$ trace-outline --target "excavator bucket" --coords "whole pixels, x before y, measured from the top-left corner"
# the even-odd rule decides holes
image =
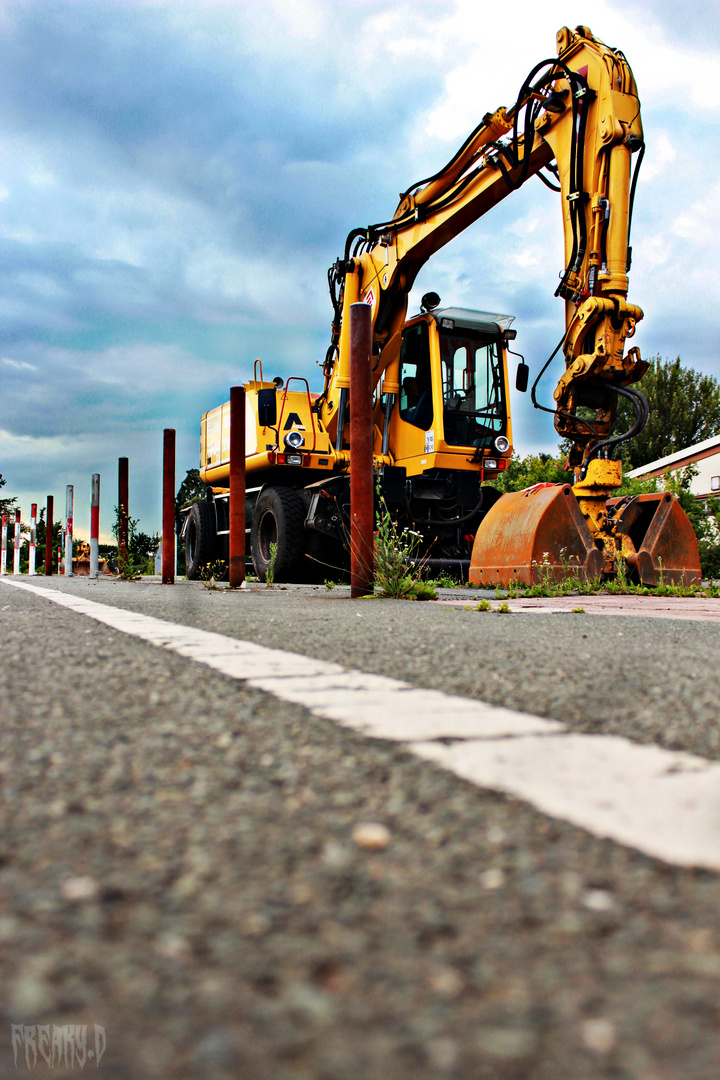
[[[541,484],[523,491],[504,494],[490,509],[480,525],[474,541],[468,580],[471,584],[506,585],[514,583],[529,585],[543,581],[559,581],[571,575],[590,581],[599,580],[604,559],[596,545],[581,512],[570,485],[553,485]]]
[[[626,561],[632,578],[645,585],[672,584],[690,585],[702,581],[698,544],[692,525],[676,498],[663,492],[645,494],[623,499],[619,498],[607,500],[608,511],[619,517],[618,532],[628,536],[636,552],[626,555]]]

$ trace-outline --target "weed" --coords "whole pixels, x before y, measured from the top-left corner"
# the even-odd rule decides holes
[[[227,568],[223,560],[218,560],[212,563],[208,563],[203,566],[200,571],[200,578],[203,584],[207,589],[212,590],[217,589],[217,582],[221,580],[225,576]]]
[[[329,591],[333,590],[336,586],[335,582],[327,578],[324,582],[325,588]]]
[[[272,588],[274,584],[275,574],[275,568],[277,557],[277,543],[271,541],[269,545],[270,559],[265,574],[265,583],[267,587]]]
[[[445,572],[441,572],[438,576],[431,580],[431,584],[438,588],[458,588],[462,587],[462,582]]]
[[[488,611],[492,610],[491,605],[487,599],[483,598],[473,610],[480,611]]]
[[[415,586],[413,597],[416,601],[429,601],[437,599],[437,593],[434,582],[418,580]]]
[[[378,506],[374,544],[374,577],[381,595],[397,599],[432,600],[438,598],[433,583],[422,581],[423,563],[416,564],[422,538],[420,534],[406,528],[400,530],[391,515],[378,485]]]
[[[495,609],[497,613],[511,613],[511,610],[506,600],[504,602]]]
[[[571,613],[585,614],[585,609],[582,607],[576,607],[571,609]]]

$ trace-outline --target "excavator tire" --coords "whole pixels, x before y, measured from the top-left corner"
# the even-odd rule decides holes
[[[254,510],[251,533],[251,551],[255,572],[262,582],[266,580],[272,557],[270,546],[273,542],[277,545],[274,567],[274,580],[280,582],[294,581],[302,572],[306,545],[304,525],[306,510],[302,496],[291,487],[278,486],[266,488],[260,495]]]
[[[202,567],[213,562],[216,556],[216,536],[215,513],[213,506],[207,502],[198,502],[193,505],[189,512],[185,538],[186,574],[188,579],[195,580],[199,578]]]

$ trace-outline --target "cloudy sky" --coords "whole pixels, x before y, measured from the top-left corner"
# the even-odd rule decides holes
[[[108,532],[117,495],[117,457],[130,458],[131,512],[145,532],[159,529],[162,428],[178,431],[178,479],[199,461],[199,415],[227,398],[229,386],[250,378],[253,359],[262,356],[267,375],[303,374],[318,389],[331,316],[325,275],[351,228],[391,216],[400,190],[442,166],[485,112],[513,102],[524,76],[540,60],[555,54],[555,31],[584,20],[598,37],[626,52],[640,86],[647,150],[636,199],[630,298],[646,310],[635,340],[646,357],[658,353],[720,376],[720,280],[717,251],[720,217],[720,20],[716,0],[593,0],[592,4],[506,0],[501,12],[475,0],[246,0],[163,4],[102,0],[0,2],[0,471],[25,508],[52,492],[62,503],[66,482],[76,485],[76,531],[88,534],[90,473],[102,473],[102,530]],[[535,179],[440,253],[423,269],[410,305],[431,287],[449,304],[515,314],[519,348],[536,372],[563,331],[562,303],[552,297],[563,262],[558,198]],[[521,398],[515,407],[515,444],[523,452],[556,446],[551,422]]]

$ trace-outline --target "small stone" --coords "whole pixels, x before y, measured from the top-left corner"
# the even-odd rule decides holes
[[[464,982],[462,977],[456,969],[447,965],[440,965],[431,972],[429,981],[431,987],[439,996],[451,1000],[457,998],[462,991],[464,986]]]
[[[494,845],[502,845],[507,838],[507,835],[505,831],[502,827],[496,825],[489,828],[487,834],[487,842]]]
[[[91,900],[95,898],[98,892],[98,884],[94,879],[88,876],[82,876],[68,879],[62,883],[60,891],[64,899],[73,902],[82,902]]]
[[[245,934],[254,937],[263,935],[271,928],[271,921],[269,917],[261,912],[250,912],[243,921],[242,927]]]
[[[492,890],[500,888],[504,883],[505,879],[505,875],[502,869],[498,868],[491,868],[480,874],[480,881],[484,889]]]
[[[584,895],[582,901],[583,906],[590,910],[598,912],[604,912],[608,911],[614,906],[615,900],[613,894],[606,890],[602,889],[593,889],[587,891]]]
[[[223,732],[217,737],[216,742],[216,746],[221,749],[225,749],[229,748],[232,744],[232,735],[228,732]]]
[[[348,861],[348,851],[344,846],[336,841],[328,841],[324,846],[321,857],[324,865],[331,869],[339,869],[346,865]]]
[[[612,1050],[616,1042],[616,1035],[613,1023],[607,1019],[601,1018],[591,1018],[584,1021],[581,1026],[581,1033],[583,1044],[588,1050],[597,1055],[606,1055]]]
[[[187,940],[180,935],[172,932],[165,932],[158,935],[154,942],[154,947],[157,954],[165,958],[179,961],[183,961],[189,958],[190,954],[190,946]]]
[[[367,850],[384,850],[389,844],[391,839],[391,835],[388,829],[382,824],[368,822],[357,824],[352,831],[352,838],[357,846]]]
[[[302,1014],[312,1020],[321,1024],[327,1023],[332,1017],[333,1011],[333,1004],[332,997],[324,991],[305,984],[296,984],[288,988],[284,996],[285,1002],[292,1010]]]
[[[10,1009],[11,1013],[26,1019],[31,1019],[47,1013],[54,1003],[54,998],[51,988],[43,978],[36,972],[31,970],[18,977],[10,988]]]

